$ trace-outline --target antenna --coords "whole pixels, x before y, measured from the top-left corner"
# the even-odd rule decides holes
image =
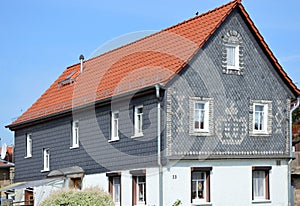
[[[2,146],[1,153],[1,159],[4,160],[6,155],[7,150],[7,146],[5,142]]]

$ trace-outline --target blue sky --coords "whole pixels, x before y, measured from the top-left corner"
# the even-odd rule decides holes
[[[149,1],[131,0],[122,1],[76,0],[47,0],[43,1],[35,0],[18,1],[17,0],[1,1],[0,14],[1,31],[0,36],[0,127],[0,133],[1,143],[13,144],[13,133],[4,127],[31,106],[37,99],[63,71],[67,66],[78,62],[79,55],[84,54],[87,58],[100,46],[111,40],[128,33],[149,30],[160,30],[185,20],[194,16],[196,11],[202,13],[228,2],[227,0],[153,0]],[[299,10],[300,0],[243,0],[243,4],[273,52],[289,76],[300,86],[300,15]]]

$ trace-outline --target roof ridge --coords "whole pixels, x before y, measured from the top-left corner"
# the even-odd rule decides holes
[[[118,50],[136,43],[149,38],[153,36],[155,36],[165,31],[167,31],[171,29],[186,23],[188,22],[204,16],[221,9],[231,4],[235,4],[231,7],[235,7],[241,0],[234,0],[230,2],[221,6],[217,7],[216,8],[203,13],[198,16],[194,17],[189,18],[191,19],[185,20],[167,28],[166,28],[154,33],[141,38],[134,41],[113,49],[103,53],[99,55],[86,60],[87,61],[93,60],[97,58],[99,58],[103,56]],[[76,65],[80,63],[77,63],[73,65],[68,67],[66,68],[68,68]]]
[[[237,4],[240,0],[236,0],[232,1],[228,3],[221,6],[217,7],[214,9],[213,9],[201,14],[198,16],[193,17],[177,24],[169,27],[161,31],[171,30],[169,29],[171,29],[178,26],[186,23],[190,21],[194,20],[198,18],[200,18],[207,15],[217,11],[218,10],[223,9],[225,7],[230,5],[231,4],[235,4],[232,7],[236,6]]]

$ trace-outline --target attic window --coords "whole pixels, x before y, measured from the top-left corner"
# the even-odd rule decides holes
[[[229,30],[223,38],[222,60],[222,62],[223,73],[229,74],[233,74],[242,75],[244,70],[243,65],[243,57],[242,59],[243,54],[242,39],[240,35],[237,31],[233,30]]]
[[[72,84],[75,80],[75,78],[72,78],[73,76],[76,72],[77,71],[74,71],[68,75],[65,79],[59,82],[58,83],[59,88],[62,86],[69,84]]]

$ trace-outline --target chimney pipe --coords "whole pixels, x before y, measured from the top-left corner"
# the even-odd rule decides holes
[[[80,73],[83,73],[83,64],[84,56],[81,54],[79,58],[80,62]]]

